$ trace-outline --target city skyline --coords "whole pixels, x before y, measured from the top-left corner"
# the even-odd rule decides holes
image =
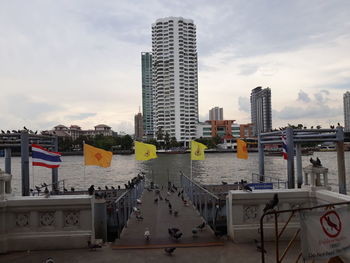
[[[3,4],[0,13],[2,38],[0,42],[0,71],[2,112],[0,122],[4,129],[18,129],[25,125],[34,130],[48,130],[58,123],[73,123],[85,128],[98,123],[106,123],[116,131],[133,132],[134,115],[142,101],[141,91],[140,52],[150,51],[151,41],[150,31],[152,23],[161,17],[180,16],[193,20],[197,27],[199,114],[200,121],[209,120],[208,112],[212,105],[218,105],[225,109],[225,119],[235,119],[239,123],[250,123],[249,99],[250,91],[257,86],[270,87],[272,91],[272,108],[273,128],[300,123],[310,127],[319,124],[323,127],[339,122],[344,125],[343,104],[343,94],[350,89],[350,56],[348,49],[350,42],[350,25],[348,18],[350,3],[346,1],[327,3],[319,1],[286,1],[282,3],[251,1],[222,1],[219,6],[210,2],[198,3],[188,2],[164,4],[156,2],[142,2],[135,4],[124,1],[57,2],[30,2],[11,1]]]

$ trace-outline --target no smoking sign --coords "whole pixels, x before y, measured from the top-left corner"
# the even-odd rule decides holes
[[[320,222],[323,230],[325,234],[329,237],[333,238],[337,237],[340,233],[342,229],[342,223],[338,214],[336,211],[330,211],[321,216],[320,218]]]

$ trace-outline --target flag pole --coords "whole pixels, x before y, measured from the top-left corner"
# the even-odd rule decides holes
[[[86,189],[86,172],[85,157],[85,140],[83,140],[83,160],[84,164],[83,162],[84,170],[84,186]]]

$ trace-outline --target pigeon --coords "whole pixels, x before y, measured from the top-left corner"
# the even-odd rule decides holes
[[[202,224],[201,222],[201,224],[196,227],[201,231],[203,230],[206,224],[204,221]]]
[[[183,233],[179,231],[177,232],[173,235],[173,238],[177,239],[176,240],[180,239],[183,234]]]
[[[248,192],[252,192],[253,191],[251,187],[247,184],[244,184],[243,186],[243,190]]]
[[[136,214],[136,218],[138,221],[142,221],[144,218],[140,215]]]
[[[148,228],[146,228],[144,233],[144,237],[146,241],[149,241],[150,240],[150,236],[151,236],[150,232]]]
[[[89,195],[93,195],[95,190],[94,187],[94,185],[91,185],[88,189],[88,191]]]
[[[98,190],[102,190],[101,187],[98,187]]]
[[[174,210],[174,213],[173,213],[175,217],[177,217],[179,213],[178,212],[177,210]]]
[[[142,201],[140,199],[136,199],[137,204],[142,204]]]
[[[176,196],[180,197],[181,193],[182,192],[178,192],[178,195]]]
[[[120,184],[119,186],[118,184],[118,190],[122,189],[121,188]]]
[[[75,188],[73,187],[71,187],[71,191],[74,192],[75,190]]]
[[[169,201],[168,208],[171,209],[172,209],[172,206],[170,202]]]
[[[2,132],[0,133],[5,134],[5,131],[3,130],[0,131]]]
[[[317,157],[316,158],[316,165],[318,166],[322,166],[320,159]]]
[[[91,241],[87,241],[88,245],[88,247],[92,252],[92,250],[96,251],[97,248],[101,248],[102,246],[98,244],[92,244]]]
[[[193,228],[192,231],[192,236],[195,237],[197,236],[198,232],[198,228]]]
[[[46,186],[44,192],[46,198],[48,198],[50,194],[48,189]]]
[[[133,211],[136,213],[139,213],[140,211],[141,210],[136,207],[133,207]]]
[[[278,200],[278,195],[279,194],[275,193],[273,199],[268,202],[265,206],[265,208],[263,210],[264,213],[268,212],[267,211],[272,209],[278,205],[279,199]]]
[[[108,186],[106,184],[105,189],[108,190],[109,190]]]
[[[69,191],[65,188],[64,187],[64,192],[68,192]]]
[[[257,251],[262,252],[263,250],[263,253],[267,253],[265,249],[262,249],[261,244],[258,240],[254,239],[254,240],[256,247]]]
[[[115,187],[113,186],[110,187],[112,188],[110,189],[115,190]]]
[[[27,131],[29,130],[24,126],[23,129]]]
[[[54,258],[49,257],[43,262],[46,263],[54,263],[56,262],[52,259]]]
[[[168,232],[171,237],[173,237],[176,233],[180,231],[178,228],[168,228]]]
[[[222,181],[222,185],[227,185],[228,183],[224,181]]]
[[[176,247],[168,247],[163,250],[165,251],[167,255],[171,256],[172,254],[176,249]]]

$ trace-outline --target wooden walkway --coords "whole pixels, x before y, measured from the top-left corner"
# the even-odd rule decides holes
[[[204,222],[192,205],[185,206],[177,192],[168,195],[165,189],[159,191],[164,200],[158,200],[158,203],[153,200],[158,197],[154,190],[149,192],[146,188],[141,198],[142,202],[138,207],[144,220],[137,220],[135,213],[132,214],[127,227],[123,229],[121,236],[112,247],[114,249],[138,249],[151,248],[174,247],[191,247],[212,246],[223,245],[222,241],[216,237],[210,227],[206,226],[202,231],[198,231],[197,235],[193,236],[192,229]],[[183,235],[179,240],[175,240],[168,234],[168,228],[179,228]],[[144,234],[147,227],[151,235],[149,242],[145,239]],[[169,202],[172,206],[172,214],[169,213]],[[174,211],[178,211],[178,215],[174,216]],[[166,203],[165,198],[170,201]]]

